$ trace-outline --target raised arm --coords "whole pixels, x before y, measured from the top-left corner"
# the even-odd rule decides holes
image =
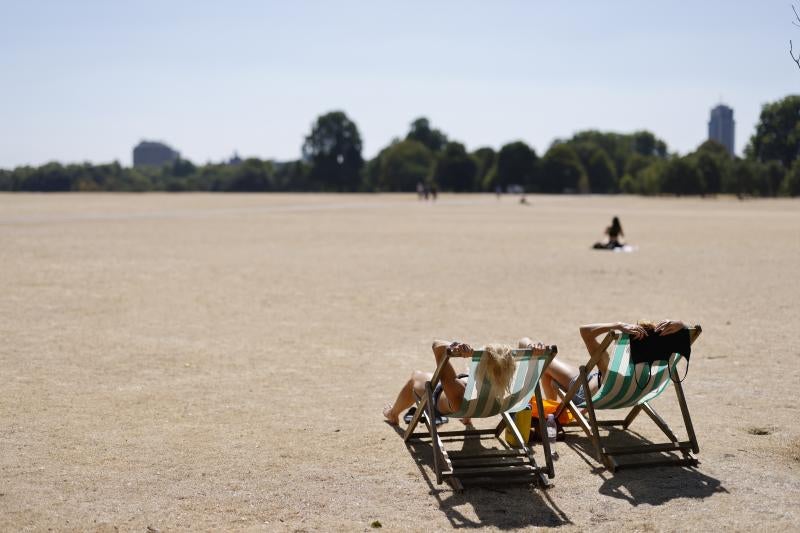
[[[443,364],[449,350],[450,357],[471,357],[473,352],[472,348],[468,344],[456,342],[451,342],[440,340],[435,340],[432,345],[432,349],[437,363],[437,370],[431,380],[432,383],[441,382],[444,392],[445,399],[443,401],[447,403],[447,407],[451,410],[458,410],[463,400],[465,388],[465,384],[458,380],[455,370],[449,360]],[[443,406],[440,399],[440,410]]]
[[[646,332],[644,328],[636,324],[631,324],[620,322],[612,323],[601,323],[584,325],[580,327],[580,334],[589,353],[593,353],[599,348],[600,344],[597,339],[597,337],[612,330],[618,330],[628,334],[632,337],[638,339],[646,336]]]
[[[443,358],[446,352],[447,347],[450,345],[450,341],[439,340],[434,340],[432,344],[432,349],[434,353],[437,363]]]
[[[451,357],[463,357],[467,358],[472,356],[473,350],[468,344],[455,341],[453,342],[441,340],[433,340],[432,349],[434,353],[437,363],[442,359],[449,348]]]
[[[644,328],[638,325],[618,322],[612,323],[601,323],[584,325],[580,327],[580,333],[589,354],[593,355],[600,349],[600,342],[598,342],[597,337],[612,330],[619,330],[627,333],[636,338],[640,338],[646,335]],[[607,373],[609,361],[609,355],[607,350],[597,362],[598,368],[604,376]]]

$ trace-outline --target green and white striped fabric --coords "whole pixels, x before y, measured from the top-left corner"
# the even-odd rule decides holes
[[[484,350],[475,350],[471,359],[468,382],[465,391],[464,399],[459,410],[447,416],[465,418],[480,418],[493,416],[505,412],[516,412],[528,405],[541,376],[545,364],[549,355],[533,356],[530,349],[524,350],[518,349],[513,352],[518,365],[511,381],[512,385],[509,392],[501,391],[497,394],[493,389],[491,382],[485,372],[485,365],[479,365]]]
[[[678,353],[673,354],[668,361],[657,361],[650,365],[641,363],[634,366],[630,362],[630,340],[628,334],[622,334],[613,347],[607,375],[603,375],[603,382],[600,388],[592,397],[593,407],[600,409],[612,409],[630,407],[655,399],[666,389],[670,380],[669,367],[675,368],[681,357]],[[645,384],[642,389],[637,383]],[[584,402],[577,407],[586,406]]]

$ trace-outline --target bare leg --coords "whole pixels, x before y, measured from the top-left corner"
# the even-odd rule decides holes
[[[425,383],[431,380],[433,374],[416,370],[399,392],[394,404],[385,406],[383,412],[384,416],[390,424],[395,425],[399,423],[399,415],[403,411],[415,403],[414,391],[421,397],[425,392]],[[439,398],[437,409],[442,413],[449,413],[459,409],[463,400],[465,384],[458,379],[452,364],[448,361],[443,367],[439,375],[443,393]],[[435,341],[432,347],[436,361],[437,367],[446,355],[448,343],[443,341]]]
[[[414,371],[409,379],[400,390],[394,404],[384,406],[383,413],[384,416],[390,424],[395,425],[399,423],[399,414],[415,404],[414,391],[420,396],[424,394],[425,388],[425,383],[431,379],[432,375],[431,373],[419,371]]]
[[[558,396],[556,392],[556,385],[560,385],[563,388],[567,386],[572,378],[580,373],[578,369],[565,362],[560,357],[555,357],[545,371],[545,375],[542,376],[541,381],[545,398],[551,400],[559,400]],[[533,342],[529,337],[525,337],[519,340],[518,346],[523,349],[529,346],[536,346],[537,343]]]
[[[542,377],[542,384],[546,398],[554,400],[560,400],[556,391],[556,387],[559,387],[566,392],[570,382],[573,378],[579,375],[579,370],[571,365],[555,357],[545,372],[545,376]],[[598,390],[600,383],[599,378],[592,378],[589,383],[590,394],[594,394]]]
[[[579,374],[579,370],[575,367],[564,361],[558,357],[555,357],[545,371],[545,376],[543,376],[542,383],[545,395],[547,399],[558,400],[559,398],[556,392],[556,386],[563,388],[567,388],[572,378]]]

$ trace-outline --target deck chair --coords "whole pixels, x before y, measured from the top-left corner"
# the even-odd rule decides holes
[[[662,465],[697,465],[697,460],[693,454],[697,454],[699,449],[680,379],[671,379],[670,368],[675,369],[682,356],[676,353],[672,354],[669,361],[657,361],[649,368],[644,364],[634,366],[630,361],[630,337],[626,334],[610,331],[585,366],[581,366],[578,380],[567,390],[556,387],[562,402],[555,414],[556,418],[567,408],[576,420],[567,426],[580,426],[593,443],[597,459],[612,472],[624,467],[638,467]],[[606,446],[599,428],[620,426],[626,431],[640,412],[645,412],[669,439],[669,443],[654,443],[637,446]],[[672,380],[689,441],[680,441],[665,421],[649,403],[664,392]],[[581,405],[572,401],[581,383],[589,391],[587,377],[606,350],[613,343],[607,375],[603,375],[602,386]],[[597,410],[631,408],[623,420],[597,420]],[[658,459],[635,462],[620,462],[619,456],[632,456],[636,454],[660,454]],[[690,343],[694,343],[702,331],[698,325],[689,329]],[[579,411],[585,407],[589,421]],[[672,454],[664,457],[664,453]]]
[[[549,346],[543,355],[533,355],[530,349],[513,350],[517,365],[510,392],[498,401],[492,389],[491,383],[479,363],[484,354],[484,350],[475,350],[471,359],[464,399],[459,410],[448,414],[451,418],[486,418],[500,415],[500,421],[495,429],[468,429],[452,431],[440,431],[434,423],[433,391],[439,381],[440,374],[450,357],[449,350],[436,369],[430,381],[426,382],[424,395],[417,398],[416,410],[404,434],[404,442],[430,440],[433,448],[434,469],[438,485],[446,478],[456,491],[463,491],[464,484],[523,483],[539,482],[545,487],[550,485],[549,478],[554,478],[554,468],[548,441],[543,439],[546,466],[541,467],[536,464],[532,450],[522,437],[512,415],[525,408],[534,396],[539,410],[543,413],[540,377],[557,352],[557,346]],[[481,439],[492,435],[500,445],[497,449],[466,450],[467,439]],[[499,437],[506,426],[512,431],[521,447],[513,448]],[[466,445],[464,450],[447,452],[443,442],[461,441]],[[427,431],[413,432],[421,419],[427,427]],[[545,435],[544,419],[539,419],[539,435]]]

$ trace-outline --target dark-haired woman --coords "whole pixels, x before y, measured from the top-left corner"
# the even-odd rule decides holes
[[[600,346],[599,336],[613,330],[629,334],[633,339],[640,339],[652,335],[670,335],[686,327],[682,321],[664,320],[656,324],[644,321],[632,324],[622,322],[590,324],[580,327],[580,333],[589,355],[594,354]],[[566,361],[559,354],[546,369],[541,381],[545,397],[552,400],[559,400],[556,391],[556,385],[567,392],[579,376],[579,369]],[[598,362],[596,370],[587,375],[590,389],[589,394],[593,394],[599,389],[603,375],[607,373],[610,357],[607,350]],[[574,399],[578,403],[583,403],[586,397],[586,393],[581,386],[578,390]]]
[[[617,216],[613,217],[611,225],[606,228],[605,232],[607,239],[605,243],[599,242],[594,245],[594,249],[607,249],[611,250],[625,246],[622,240],[624,237],[624,233],[619,219]]]

